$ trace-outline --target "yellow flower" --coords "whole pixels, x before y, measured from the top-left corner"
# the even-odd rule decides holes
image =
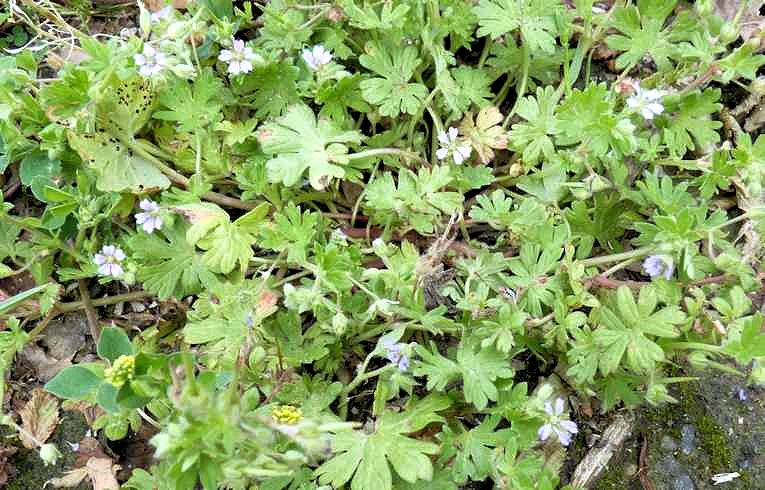
[[[118,388],[122,387],[127,382],[134,378],[135,360],[134,356],[122,355],[113,362],[111,367],[107,368],[104,372],[104,377],[107,382]]]
[[[303,417],[303,413],[300,409],[290,405],[282,405],[272,409],[271,414],[272,417],[276,422],[289,425],[294,425],[301,421]]]

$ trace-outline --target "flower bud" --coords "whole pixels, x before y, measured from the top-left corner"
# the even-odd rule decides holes
[[[122,387],[127,382],[134,378],[135,362],[135,356],[121,355],[113,363],[111,367],[107,368],[104,372],[104,380],[118,388]]]
[[[39,455],[42,460],[46,466],[51,465],[55,465],[61,455],[57,448],[55,444],[49,443],[41,446],[39,450]]]
[[[703,18],[711,15],[713,11],[713,7],[712,0],[697,0],[694,5],[696,11],[699,16]]]
[[[726,45],[736,40],[740,33],[740,27],[732,23],[725,23],[722,28],[720,32],[719,38],[722,43]]]

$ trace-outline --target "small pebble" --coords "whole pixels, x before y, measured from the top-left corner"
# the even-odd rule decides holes
[[[695,443],[696,433],[695,428],[691,425],[683,425],[681,429],[681,449],[684,455],[690,455],[695,449]]]
[[[695,490],[694,484],[690,477],[686,473],[677,477],[673,481],[672,486],[672,490]]]

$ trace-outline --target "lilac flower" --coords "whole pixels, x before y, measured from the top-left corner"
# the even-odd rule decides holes
[[[562,419],[565,409],[565,403],[563,398],[556,398],[554,408],[550,401],[545,401],[545,411],[548,415],[547,419],[547,423],[542,426],[538,431],[538,436],[541,441],[546,441],[554,432],[558,439],[563,446],[567,446],[571,443],[572,435],[578,433],[578,428],[576,423],[570,420],[566,420]]]
[[[151,12],[150,19],[152,23],[156,23],[171,16],[174,11],[174,7],[172,5],[168,5],[163,8],[155,12]]]
[[[472,150],[469,145],[461,144],[458,141],[459,130],[454,127],[450,127],[447,132],[442,132],[438,135],[438,139],[442,146],[436,151],[436,155],[439,160],[445,160],[451,153],[455,164],[460,165],[470,156]]]
[[[260,60],[260,57],[253,51],[251,47],[246,46],[243,40],[234,39],[232,42],[232,49],[222,49],[218,58],[221,61],[228,63],[228,72],[232,75],[236,75],[249,73],[253,68],[253,62]]]
[[[665,279],[670,280],[674,271],[674,263],[672,257],[667,255],[652,255],[647,257],[643,263],[643,269],[651,278],[655,278],[662,275]]]
[[[116,277],[121,276],[124,272],[120,262],[126,258],[125,253],[118,247],[114,245],[104,245],[100,252],[95,255],[94,262],[98,266],[98,273],[104,276],[109,276]]]
[[[135,65],[139,67],[139,73],[143,78],[148,78],[161,72],[167,66],[168,62],[167,56],[163,53],[158,51],[153,47],[149,45],[145,45],[142,52],[134,55],[133,57]]]
[[[302,56],[303,59],[312,71],[317,71],[332,61],[332,54],[321,45],[317,45],[310,49],[303,49]]]
[[[748,399],[748,393],[746,389],[744,388],[738,388],[736,392],[737,398],[741,401],[747,401]]]
[[[641,89],[639,82],[634,83],[635,94],[626,99],[627,105],[633,110],[640,113],[646,120],[650,120],[664,111],[664,106],[659,102],[665,93],[663,91],[654,89],[646,90]]]
[[[386,350],[386,358],[392,363],[397,365],[398,369],[402,372],[408,371],[409,366],[409,357],[402,353],[402,349],[407,345],[403,343],[395,343],[387,339],[383,344]]]
[[[139,206],[144,212],[135,214],[136,223],[141,226],[144,231],[150,234],[155,230],[161,229],[163,223],[160,214],[160,208],[157,203],[148,199],[145,199],[140,202]]]

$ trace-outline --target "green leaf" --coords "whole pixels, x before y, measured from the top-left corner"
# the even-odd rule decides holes
[[[356,131],[343,131],[333,123],[324,119],[317,120],[311,109],[304,105],[297,105],[290,108],[285,115],[273,122],[265,125],[261,130],[259,140],[265,152],[276,156],[267,161],[268,177],[271,182],[281,182],[289,187],[299,183],[307,169],[310,183],[316,189],[324,189],[332,178],[341,178],[345,176],[345,171],[342,166],[348,163],[348,148],[344,143],[360,144],[361,134]]]
[[[415,114],[421,106],[428,94],[427,86],[417,83],[409,83],[416,68],[420,65],[421,61],[418,57],[417,49],[413,46],[407,46],[403,49],[375,42],[369,42],[365,47],[365,53],[359,57],[359,62],[366,68],[380,76],[362,81],[360,85],[363,96],[369,103],[379,106],[381,116],[395,117],[402,113]]]
[[[440,355],[433,343],[430,350],[420,345],[415,349],[422,360],[417,366],[414,371],[415,376],[428,376],[427,389],[443,390],[452,381],[459,378],[463,379],[463,391],[466,401],[473,404],[479,409],[485,409],[489,401],[496,401],[499,394],[494,382],[500,378],[509,378],[514,375],[514,371],[509,365],[506,355],[492,347],[478,348],[477,353],[475,346],[463,341],[458,349],[455,362]]]
[[[536,163],[543,154],[546,159],[552,158],[555,152],[554,144],[551,137],[557,134],[559,130],[555,112],[558,101],[558,96],[551,85],[544,88],[537,87],[536,97],[530,96],[522,98],[518,103],[517,114],[526,119],[529,123],[518,123],[512,126],[508,136],[510,147],[518,151],[522,150],[523,159],[530,164]]]
[[[413,483],[419,480],[431,480],[433,476],[433,466],[429,455],[437,454],[439,449],[436,444],[407,437],[403,435],[419,431],[429,424],[444,421],[436,412],[444,410],[451,405],[450,399],[445,396],[432,394],[413,404],[405,411],[398,413],[387,411],[380,417],[373,433],[369,434],[360,431],[340,432],[334,436],[332,449],[336,455],[317,469],[316,473],[321,483],[339,487],[351,480],[350,490],[367,490],[372,488],[382,490],[393,490],[393,481],[390,467],[391,465],[400,478],[407,482]]]
[[[132,251],[131,256],[140,266],[137,272],[137,278],[142,282],[145,289],[157,295],[159,299],[167,299],[171,297],[180,298],[201,292],[203,285],[208,285],[217,281],[213,272],[203,263],[201,255],[197,252],[194,246],[185,239],[182,225],[178,224],[172,227],[163,227],[161,233],[148,234],[144,233],[138,233],[131,236],[128,240],[128,245]],[[164,240],[161,235],[166,236]]]
[[[729,335],[723,346],[723,351],[728,354],[734,357],[738,363],[745,365],[755,358],[761,357],[765,357],[765,332],[763,332],[763,325],[765,317],[759,312],[742,320],[739,335]]]
[[[116,327],[107,327],[102,330],[97,347],[97,354],[103,359],[113,362],[122,355],[129,356],[134,354],[134,348],[129,338],[122,328]]]
[[[671,69],[669,58],[675,54],[675,49],[669,41],[669,34],[664,29],[665,20],[673,10],[678,0],[638,0],[638,6],[619,7],[614,10],[614,19],[613,26],[624,34],[609,36],[606,41],[609,48],[624,52],[617,57],[616,64],[617,68],[621,69],[638,62],[646,55],[650,55],[661,71]]]
[[[102,384],[102,379],[92,371],[80,365],[76,365],[65,368],[61,371],[44,386],[45,390],[61,398],[78,400],[86,397],[97,389]]]
[[[81,133],[73,131],[67,131],[67,137],[72,148],[78,152],[80,156],[97,174],[96,187],[100,190],[106,192],[131,192],[140,194],[155,190],[165,189],[170,186],[170,181],[160,170],[149,161],[136,154],[105,129],[101,128],[94,133]]]
[[[673,95],[665,97],[665,114],[672,117],[660,117],[656,125],[662,129],[663,139],[671,153],[675,156],[683,156],[687,151],[695,149],[697,145],[703,147],[720,141],[720,136],[717,131],[722,125],[721,121],[712,120],[712,115],[718,112],[722,106],[718,101],[722,92],[718,89],[707,89],[702,92],[696,91],[686,95]]]
[[[159,110],[153,114],[154,118],[177,123],[179,131],[193,133],[221,120],[220,112],[221,108],[221,94],[224,90],[222,83],[214,74],[211,68],[206,68],[199,73],[192,85],[180,78],[174,78],[173,85],[162,92],[159,101],[167,110]]]
[[[556,13],[561,11],[561,3],[555,0],[480,0],[473,10],[478,17],[479,28],[477,36],[489,36],[494,39],[520,28],[524,43],[528,43],[532,51],[542,51],[546,53],[553,53],[556,45],[557,29],[555,19]]]
[[[43,291],[50,286],[47,284],[43,284],[18,293],[11,297],[0,301],[0,315],[11,311],[28,299]]]
[[[503,418],[498,415],[494,415],[485,418],[479,426],[467,431],[460,422],[456,422],[457,429],[456,433],[448,426],[444,426],[443,431],[438,436],[442,443],[443,450],[438,460],[443,463],[449,463],[454,481],[463,484],[469,480],[480,481],[488,477],[492,468],[493,456],[497,448],[502,448],[508,440],[515,436],[512,429],[495,430]]]
[[[656,363],[664,360],[664,350],[654,341],[653,337],[673,338],[681,335],[675,326],[681,324],[685,319],[685,314],[675,306],[667,306],[656,311],[657,299],[655,292],[652,288],[642,288],[637,304],[629,287],[621,286],[616,293],[615,301],[616,309],[606,306],[599,307],[597,321],[600,326],[594,333],[594,341],[602,350],[599,362],[602,375],[608,375],[614,372],[620,367],[625,356],[627,366],[636,373],[643,374],[653,371]]]

